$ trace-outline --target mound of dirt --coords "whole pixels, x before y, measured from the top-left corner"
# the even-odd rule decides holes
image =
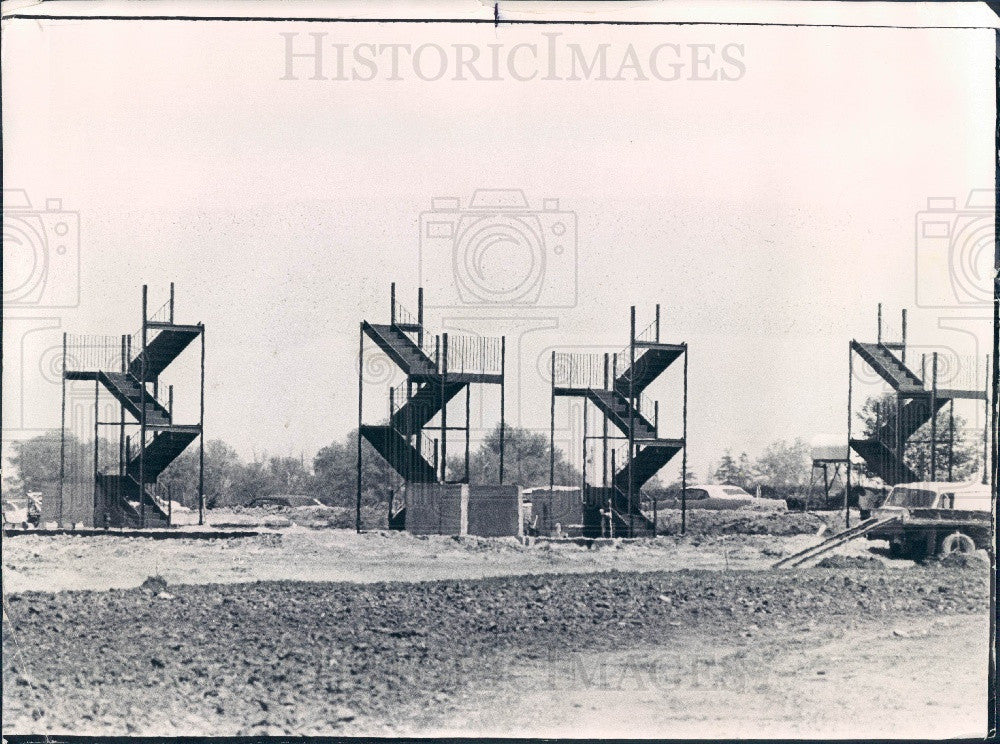
[[[773,510],[741,509],[720,511],[690,509],[687,511],[686,532],[690,535],[714,535],[737,534],[786,536],[805,534],[814,534],[825,523],[814,514]],[[680,509],[662,510],[658,515],[658,531],[662,534],[679,534],[681,523]]]
[[[158,576],[151,576],[144,580],[140,586],[140,589],[154,594],[158,594],[165,591],[167,588],[167,582],[162,576],[156,575]]]
[[[816,568],[839,569],[859,568],[870,569],[885,569],[885,564],[881,561],[874,557],[868,556],[855,556],[833,555],[824,558],[816,564]]]

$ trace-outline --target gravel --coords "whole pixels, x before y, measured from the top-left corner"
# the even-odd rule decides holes
[[[987,611],[987,571],[936,565],[907,570],[851,568],[764,572],[679,571],[652,573],[571,574],[414,583],[347,584],[280,581],[237,585],[162,585],[156,580],[145,589],[20,594],[8,597],[3,633],[3,733],[64,732],[114,734],[253,734],[392,733],[393,725],[432,707],[446,710],[450,698],[476,680],[489,677],[504,654],[532,660],[569,650],[627,649],[646,643],[664,643],[690,627],[709,635],[742,634],[747,628],[897,618],[916,615],[982,613]]]

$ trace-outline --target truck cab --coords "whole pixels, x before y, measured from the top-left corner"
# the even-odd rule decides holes
[[[873,517],[887,522],[868,533],[868,539],[884,539],[889,541],[891,553],[896,556],[920,559],[930,555],[955,552],[971,552],[978,548],[989,549],[992,520],[992,496],[989,486],[973,482],[913,482],[894,486],[881,506],[874,510]]]

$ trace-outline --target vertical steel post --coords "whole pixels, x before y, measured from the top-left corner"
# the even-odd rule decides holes
[[[826,508],[826,505],[829,499],[829,488],[828,469],[828,465],[824,462],[822,465],[823,472],[824,492],[824,508]]]
[[[848,388],[847,423],[847,430],[846,473],[844,499],[845,525],[848,529],[850,526],[850,513],[849,509],[851,484],[851,442],[852,420],[852,397],[853,375],[853,349],[849,343],[849,364],[848,369],[849,373]]]
[[[902,344],[901,353],[901,360],[904,365],[906,364],[907,327],[907,309],[903,308],[901,311],[901,340]]]
[[[583,412],[583,441],[582,454],[583,458],[582,465],[582,478],[581,495],[585,494],[587,485],[587,455],[588,433],[588,412],[587,397],[582,398]]]
[[[948,473],[948,481],[951,482],[953,478],[954,454],[954,398],[951,398],[949,406],[949,435],[948,458],[947,475]]]
[[[57,513],[57,520],[60,527],[62,526],[62,522],[64,510],[65,458],[65,434],[66,412],[66,374],[67,352],[67,335],[64,331],[63,336],[62,384],[61,397],[61,427],[60,450],[60,472],[59,501]]]
[[[440,382],[441,398],[441,471],[440,479],[443,484],[447,481],[447,408],[446,391],[448,368],[448,334],[443,332],[441,342],[441,378]]]
[[[199,525],[204,525],[205,521],[206,503],[204,484],[204,463],[205,441],[204,423],[205,415],[205,351],[206,347],[205,328],[203,323],[199,323],[201,342],[199,411],[199,497]],[[173,408],[172,385],[171,387],[171,411],[170,420],[172,424]]]
[[[608,487],[608,472],[609,426],[608,417],[606,412],[602,412],[602,486],[604,495],[606,495]],[[604,365],[603,376],[604,390],[609,390],[610,381],[609,368],[609,354],[604,353]]]
[[[989,474],[990,470],[990,443],[991,439],[990,434],[991,429],[990,424],[990,357],[988,353],[985,357],[984,380],[984,420],[983,443],[983,474],[982,481],[983,485],[989,484],[990,480]]]
[[[96,516],[98,497],[99,457],[99,393],[100,385],[99,381],[95,376],[94,427],[94,483],[93,492],[94,514]]]
[[[550,499],[554,489],[554,471],[555,455],[554,456],[555,423],[555,350],[551,351],[550,382],[550,475],[549,481],[550,489]]]
[[[633,498],[634,480],[633,462],[634,456],[634,419],[635,401],[634,388],[635,366],[635,306],[631,306],[630,311],[629,380],[629,421],[628,444],[628,462],[627,469],[628,481],[627,485],[629,529],[629,537],[634,537]]]
[[[877,342],[880,346],[882,343],[882,303],[878,303],[877,310]]]
[[[506,381],[505,358],[505,336],[501,336],[501,370],[500,393],[500,410],[499,455],[499,485],[503,485],[504,479],[505,439],[505,387]]]
[[[396,287],[395,282],[392,281],[390,291],[390,303],[391,307],[390,314],[390,326],[396,326]]]
[[[175,287],[174,282],[170,282],[169,312],[169,320],[172,325],[174,323],[175,291]]]
[[[938,353],[933,351],[932,358],[932,380],[931,403],[931,446],[930,453],[931,481],[936,481],[936,468],[937,460],[936,456],[937,434],[937,387]]]
[[[120,400],[119,405],[120,414],[119,453],[116,486],[116,495],[119,504],[124,498],[124,479],[126,475],[126,465],[125,414],[124,405]],[[122,374],[127,373],[127,344],[126,335],[121,337],[122,355]],[[104,527],[109,527],[109,512],[107,500],[107,493],[105,493],[105,500],[103,514]]]
[[[468,485],[471,481],[470,476],[471,433],[471,384],[466,384],[465,417],[465,481]]]
[[[417,320],[419,328],[418,333],[418,346],[423,347],[424,336],[424,332],[423,328],[424,324],[424,301],[423,288],[418,286],[418,301],[417,299],[418,307],[418,320]]]
[[[414,415],[412,403],[412,379],[409,373],[407,373],[406,384],[406,409],[408,413],[406,420],[407,444],[412,447],[415,446],[418,454],[420,454],[420,435],[419,431],[414,434]],[[406,473],[404,479],[407,484],[413,481],[414,468],[416,467],[416,457],[407,458]]]
[[[611,538],[614,538],[614,511],[612,494],[613,490],[617,488],[612,481],[612,486],[608,493],[607,503],[608,507],[608,523],[609,527],[608,531]],[[611,451],[611,464],[612,474],[617,473],[616,451]]]
[[[364,322],[360,326],[359,336],[358,391],[358,421],[356,463],[356,533],[361,533],[362,474],[362,442],[363,408],[364,330]]]
[[[682,449],[682,488],[681,501],[682,507],[681,512],[681,534],[686,534],[686,502],[687,480],[687,432],[688,410],[688,346],[686,341],[684,347],[683,386],[682,423],[683,451]]]
[[[139,452],[139,488],[140,514],[140,524],[143,529],[146,525],[145,467],[146,419],[146,399],[147,391],[146,387],[147,371],[147,331],[148,289],[147,285],[143,285],[142,294],[142,312],[143,318],[141,335],[142,334],[140,394],[140,429]]]
[[[660,321],[660,305],[658,302],[655,307],[655,339],[658,344],[660,341],[660,330],[661,326]]]
[[[905,444],[902,437],[902,419],[904,406],[902,402],[902,396],[897,393],[896,398],[895,433],[894,435],[895,441],[895,449],[897,461],[894,471],[897,482],[902,479],[903,468],[905,467]]]

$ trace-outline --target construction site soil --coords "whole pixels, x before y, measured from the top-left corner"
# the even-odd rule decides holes
[[[268,580],[349,581],[431,580],[529,574],[619,570],[646,571],[682,569],[760,569],[819,540],[818,532],[838,528],[839,515],[738,511],[691,514],[688,535],[670,534],[652,540],[536,541],[525,544],[514,538],[420,536],[382,530],[363,533],[317,526],[317,514],[326,508],[210,512],[210,527],[259,530],[256,537],[154,540],[117,533],[84,536],[21,534],[3,540],[3,581],[6,592],[125,588],[139,586],[148,576],[161,575],[171,584],[223,583]],[[857,541],[838,550],[847,554],[869,555],[866,541]],[[761,534],[761,525],[768,525],[776,534]]]
[[[24,592],[5,597],[3,632],[3,733],[150,734],[387,734],[428,733],[682,735],[905,735],[912,725],[928,735],[981,735],[985,726],[988,575],[981,563],[966,566],[846,567],[787,570],[616,572],[511,576],[480,579],[356,584],[283,581],[205,585],[147,582],[144,587],[103,591]]]

